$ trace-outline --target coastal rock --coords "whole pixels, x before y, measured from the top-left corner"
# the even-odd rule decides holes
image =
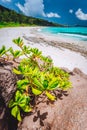
[[[45,102],[41,102],[35,107],[37,107],[36,111],[33,112],[28,115],[24,118],[22,123],[19,126],[18,130],[87,130],[87,122],[86,124],[87,118],[87,75],[84,74],[76,68],[73,72],[73,76],[71,73],[70,79],[72,83],[72,88],[67,95],[66,91],[65,91],[60,94],[58,94],[58,100],[54,103],[53,104],[49,102],[50,103]]]
[[[8,104],[8,103],[12,97],[16,89],[16,82],[17,80],[16,75],[13,74],[10,66],[4,66],[4,68],[2,67],[0,67],[0,92],[1,94],[0,95],[3,99],[5,103],[6,107]]]
[[[9,130],[8,127],[8,116],[10,116],[6,113],[8,113],[7,110],[8,112],[8,107],[7,107],[9,102],[13,95],[16,90],[16,83],[17,79],[16,75],[12,73],[12,65],[9,63],[4,62],[0,62],[0,130]]]
[[[84,74],[80,69],[76,68],[74,68],[73,71],[73,73],[75,73],[87,79],[87,75]]]

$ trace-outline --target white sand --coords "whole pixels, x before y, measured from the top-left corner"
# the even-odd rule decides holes
[[[76,67],[83,71],[86,75],[87,73],[87,59],[79,54],[80,53],[73,52],[67,49],[62,48],[62,49],[57,48],[50,46],[47,45],[42,43],[41,44],[35,43],[34,44],[30,44],[30,46],[39,48],[43,53],[44,55],[48,56],[48,55],[52,57],[53,61],[55,66],[64,67],[68,68],[68,69],[72,70]],[[18,27],[16,28],[8,28],[0,29],[0,49],[2,45],[6,45],[6,47],[11,47],[11,45],[14,49],[18,49],[18,48],[14,43],[13,45],[12,41],[14,38],[18,38],[20,36],[22,39],[24,35],[30,37],[28,36],[33,37],[31,36],[36,37],[40,34],[32,33],[32,29],[35,32],[34,30],[38,28],[34,27]],[[24,39],[24,42],[29,45],[28,43],[30,42]],[[49,37],[45,35],[44,34],[45,38],[49,38]],[[50,40],[54,39],[52,38],[54,37],[50,37]]]
[[[2,45],[5,45],[7,47],[12,47],[10,46],[14,47],[15,50],[17,47],[15,44],[13,44],[12,40],[17,38],[20,37],[22,38],[26,33],[26,37],[28,34],[28,36],[32,36],[32,34],[30,34],[30,28],[24,27],[15,27],[17,28],[13,27],[15,28],[6,28],[0,29],[0,47],[1,49]]]

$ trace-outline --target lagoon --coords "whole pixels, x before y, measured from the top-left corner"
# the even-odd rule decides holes
[[[42,28],[41,31],[41,32],[49,34],[55,34],[53,35],[61,36],[67,38],[71,38],[75,40],[82,41],[87,41],[87,27],[44,27],[46,28]]]

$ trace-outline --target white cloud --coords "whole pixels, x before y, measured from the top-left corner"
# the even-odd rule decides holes
[[[11,2],[11,0],[2,0],[2,2]]]
[[[69,13],[71,13],[72,15],[73,11],[72,8],[71,10],[70,8]]]
[[[30,16],[37,16],[50,17],[55,17],[59,18],[60,16],[56,13],[51,12],[46,14],[44,11],[44,5],[43,0],[25,0],[25,1],[24,5],[22,5],[19,3],[16,4],[16,5],[25,15]]]
[[[60,18],[61,16],[56,13],[50,12],[51,13],[47,13],[46,16],[50,18],[53,17]]]
[[[86,14],[79,8],[75,13],[76,17],[81,20],[87,20],[87,14]]]
[[[19,3],[16,4],[19,8],[25,15],[35,16],[39,15],[37,16],[44,16],[45,15],[44,12],[44,7],[43,0],[25,0],[24,6]]]

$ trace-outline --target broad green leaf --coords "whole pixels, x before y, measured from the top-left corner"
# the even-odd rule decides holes
[[[17,119],[18,121],[22,121],[21,115],[20,114],[20,110],[17,114]]]
[[[39,95],[43,92],[39,90],[32,87],[32,93],[36,95]]]
[[[11,113],[15,118],[17,118],[18,121],[21,121],[22,120],[20,114],[20,108],[19,110],[18,106],[16,106],[12,108]]]
[[[4,44],[0,50],[0,56],[4,55],[6,51],[6,46],[5,48]]]
[[[12,47],[10,47],[9,50],[12,55],[14,55],[14,52]]]
[[[26,104],[29,104],[30,100],[29,94],[28,96],[25,96],[26,100]]]
[[[25,96],[21,96],[19,100],[19,104],[18,102],[19,106],[23,106],[26,105],[27,103],[26,104],[27,98]],[[24,104],[25,105],[23,105],[23,104]]]
[[[20,47],[24,46],[23,45],[23,41],[19,36],[18,38],[13,40],[13,42],[19,46]]]
[[[15,101],[18,103],[16,104],[26,103],[26,96],[19,91],[17,91],[15,97]]]
[[[20,91],[16,91],[15,97],[15,101],[18,102],[20,100],[21,96],[21,92]]]
[[[18,107],[19,106],[16,106],[12,108],[11,113],[14,117],[17,117],[18,112],[20,111]]]
[[[29,84],[29,80],[28,79],[25,79],[17,81],[17,88],[21,89],[26,90],[28,86],[27,85]]]
[[[43,73],[44,72],[41,72],[40,77],[40,81],[43,86],[44,79],[45,81],[45,77]]]
[[[41,50],[40,52],[38,48],[31,48],[31,52],[36,56],[40,56],[42,54]]]
[[[40,82],[40,80],[39,82],[37,78],[35,78],[34,77],[33,82],[39,89],[40,87],[43,88],[43,86]]]
[[[1,49],[0,48],[0,53],[1,53],[7,48],[3,45]]]
[[[12,46],[11,48],[10,46],[9,50],[11,54],[12,54],[14,58],[17,58],[22,55],[21,51],[19,50],[13,50]]]
[[[14,52],[14,56],[15,58],[21,56],[22,55],[21,51],[17,50],[15,51]]]
[[[44,80],[43,83],[44,88],[46,89],[48,86],[48,81],[46,80]]]
[[[22,102],[18,105],[22,108],[26,106],[26,102]]]
[[[26,105],[26,97],[22,94],[20,97],[20,98],[18,102],[18,104],[20,104],[25,103]]]
[[[28,88],[30,88],[26,85],[21,85],[23,86],[17,86],[17,87],[22,93],[25,89],[28,93]]]
[[[25,102],[26,104],[29,103],[30,99],[30,97],[26,95],[26,93],[24,93],[23,95],[22,93],[20,100],[18,100],[22,103]]]
[[[19,75],[20,73],[21,75],[21,72],[14,68],[13,67],[13,71],[14,73]]]
[[[14,99],[10,100],[9,104],[9,108],[10,108],[16,105],[17,103],[12,100]]]
[[[30,47],[28,45],[28,48],[25,44],[23,47],[23,49],[24,53],[28,54],[32,53],[30,51]]]
[[[51,100],[53,101],[57,98],[51,94],[50,93],[46,91],[46,96]]]
[[[49,83],[48,90],[53,90],[57,88],[58,88],[58,80],[53,80]]]
[[[26,112],[31,112],[32,110],[32,108],[28,105],[24,106],[26,107],[22,107],[23,111]]]
[[[21,72],[23,72],[24,69],[21,64],[18,66],[18,70]]]

